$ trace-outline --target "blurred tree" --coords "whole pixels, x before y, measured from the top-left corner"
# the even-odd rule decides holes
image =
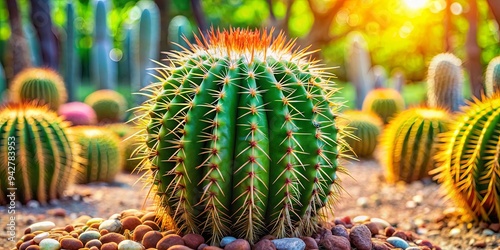
[[[49,2],[45,0],[30,0],[31,5],[31,9],[30,13],[31,21],[36,30],[40,45],[41,51],[42,61],[42,65],[53,69],[57,70],[59,64],[58,61],[58,45],[57,38],[52,29],[52,22],[51,13],[50,9]]]
[[[498,24],[499,23],[500,25],[500,1],[496,0],[487,0],[488,3],[490,7],[491,11],[493,14]]]
[[[16,74],[21,71],[25,68],[30,66],[29,52],[27,42],[23,32],[21,17],[17,1],[9,0],[5,0],[6,6],[8,10],[9,14],[9,20],[11,31],[11,35],[9,39],[9,44],[11,49],[12,59],[12,72],[11,76]]]
[[[469,28],[467,33],[466,44],[466,61],[465,66],[469,73],[469,77],[471,85],[472,94],[477,97],[480,98],[483,91],[483,85],[482,72],[483,72],[480,59],[481,54],[481,50],[478,44],[477,38],[478,36],[478,9],[477,0],[469,0],[469,11],[465,14],[469,24]]]

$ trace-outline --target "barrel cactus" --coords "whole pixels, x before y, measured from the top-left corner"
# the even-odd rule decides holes
[[[24,70],[15,76],[12,83],[11,96],[12,101],[17,103],[36,102],[40,104],[48,105],[50,109],[57,111],[57,110],[62,103],[66,102],[67,96],[64,81],[60,75],[54,71],[48,68],[29,68]]]
[[[345,142],[350,146],[350,150],[357,156],[361,158],[371,157],[378,143],[378,138],[382,131],[383,125],[384,125],[381,119],[375,114],[367,112],[357,111],[352,110],[344,112],[345,119],[345,123],[352,131],[349,135],[344,138]]]
[[[313,61],[308,61],[308,51],[295,51],[293,42],[287,42],[282,34],[274,38],[267,32],[237,29],[231,29],[226,31],[211,31],[208,36],[199,38],[182,53],[172,53],[174,65],[164,68],[165,79],[151,87],[154,94],[142,108],[148,112],[142,117],[143,131],[139,136],[148,135],[143,148],[149,158],[149,175],[159,207],[159,216],[176,227],[182,233],[196,233],[207,235],[212,243],[217,243],[224,235],[233,235],[254,242],[261,236],[269,234],[279,237],[310,235],[317,230],[318,224],[324,217],[325,208],[331,208],[340,191],[337,173],[344,170],[338,163],[341,147],[338,138],[339,130],[335,123],[335,113],[340,104],[335,103],[332,96],[336,89],[330,79],[331,75]]]
[[[123,170],[130,172],[139,171],[140,169],[136,167],[140,165],[145,156],[136,151],[140,150],[141,141],[136,138],[135,134],[139,132],[135,127],[129,124],[123,123],[115,123],[106,125],[106,129],[107,128],[115,133],[119,137],[121,141],[120,145],[123,156]]]
[[[84,102],[92,107],[96,113],[98,122],[101,123],[114,123],[122,121],[124,117],[125,113],[127,109],[127,102],[125,98],[119,93],[113,90],[105,89],[93,92],[85,98]]]
[[[70,128],[75,135],[76,140],[81,147],[81,157],[85,163],[82,172],[77,177],[77,182],[81,183],[100,182],[112,182],[121,169],[123,158],[123,156],[119,146],[120,140],[113,132],[105,128],[92,126],[79,126]]]
[[[461,67],[462,63],[461,60],[452,54],[448,53],[443,53],[435,56],[431,61],[428,72],[428,106],[445,108],[453,112],[458,111],[460,107],[464,102],[464,97],[462,92],[464,78],[463,75],[463,71]]]
[[[72,126],[87,125],[94,125],[97,123],[97,119],[95,111],[88,105],[84,103],[80,102],[72,102],[61,105],[57,113],[65,120],[71,122]]]
[[[384,124],[388,124],[391,119],[405,108],[405,103],[403,98],[399,92],[393,89],[389,88],[379,88],[373,90],[369,92],[365,99],[363,103],[363,111],[368,112],[372,112],[378,115],[382,120]]]
[[[0,158],[0,192],[0,204],[6,204],[10,202],[10,197],[6,197],[13,192],[10,188],[16,188],[14,197],[21,202],[26,203],[31,200],[36,200],[45,205],[52,200],[60,198],[68,185],[73,182],[75,174],[79,171],[78,153],[79,148],[68,129],[68,124],[45,106],[36,107],[23,104],[6,107],[0,111],[0,146],[3,152]]]
[[[498,91],[498,90],[500,86],[500,56],[497,56],[490,61],[487,68],[485,76],[485,95],[488,96],[492,96],[494,92]]]

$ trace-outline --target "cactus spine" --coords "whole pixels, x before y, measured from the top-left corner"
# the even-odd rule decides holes
[[[364,100],[369,91],[373,88],[372,84],[372,80],[370,74],[370,68],[371,66],[370,57],[366,49],[366,43],[363,37],[358,34],[354,34],[351,39],[350,44],[347,55],[346,62],[347,67],[346,69],[349,80],[353,83],[356,89],[356,108],[361,109]]]
[[[112,42],[108,33],[107,18],[108,13],[106,10],[106,0],[94,0],[94,32],[91,61],[91,69],[92,81],[96,84],[99,89],[116,89],[116,63],[112,61],[109,55],[112,48]]]
[[[122,95],[117,92],[112,90],[105,89],[103,90],[99,90],[92,93],[85,98],[84,102],[93,108],[97,116],[98,123],[111,123],[120,122],[123,120],[127,107],[127,103],[125,99]]]
[[[173,50],[181,51],[188,46],[187,42],[185,40],[186,38],[189,42],[192,37],[192,30],[190,22],[188,18],[181,15],[173,17],[169,24],[168,31],[168,36],[169,40],[172,44],[171,45]]]
[[[500,56],[497,56],[490,61],[487,68],[485,78],[485,93],[488,97],[492,96],[494,92],[498,91],[498,90],[500,86]]]
[[[6,195],[11,192],[7,190],[12,186],[7,181],[9,176],[15,177],[16,198],[23,203],[33,200],[37,200],[42,204],[61,197],[66,187],[73,181],[79,165],[78,157],[79,147],[73,140],[72,136],[67,129],[68,124],[60,119],[56,114],[45,107],[36,107],[20,104],[21,105],[7,107],[0,111],[0,144],[2,148],[0,158],[0,204],[6,204],[9,200]],[[8,162],[15,164],[15,169],[13,176],[9,173],[9,167],[13,167]],[[9,146],[15,147],[10,151]],[[12,156],[9,152],[15,152]]]
[[[461,66],[461,60],[452,54],[448,53],[444,53],[436,56],[431,61],[428,72],[428,103],[430,107],[438,107],[447,109],[453,112],[458,111],[460,106],[464,103],[464,97],[462,92],[463,84],[463,74]]]
[[[76,98],[77,84],[76,78],[77,74],[76,72],[77,68],[76,38],[74,22],[75,18],[75,14],[74,5],[72,1],[68,1],[66,5],[66,38],[64,44],[63,54],[64,70],[64,79],[66,87],[68,94],[68,100],[73,102]]]
[[[336,174],[343,169],[337,164],[340,149],[334,111],[339,108],[339,104],[333,102],[332,95],[335,91],[329,75],[312,62],[306,60],[308,52],[294,50],[294,42],[287,42],[282,34],[273,39],[270,33],[250,30],[232,29],[227,31],[211,31],[208,37],[197,38],[197,43],[182,53],[171,53],[175,65],[165,68],[166,78],[154,86],[155,93],[143,107],[148,113],[142,118],[143,130],[141,137],[148,136],[143,148],[146,156],[150,157],[149,177],[155,189],[160,215],[167,221],[171,218],[178,230],[184,233],[194,232],[210,236],[212,242],[218,242],[224,235],[233,235],[255,242],[259,237],[270,233],[278,237],[308,235],[316,231],[324,207],[332,204],[340,189]]]
[[[363,111],[368,112],[372,112],[378,115],[382,120],[384,124],[388,124],[390,120],[405,108],[405,103],[403,98],[399,92],[393,89],[385,88],[378,88],[380,89],[375,89],[369,92],[365,99],[363,103]]]
[[[378,138],[382,131],[383,125],[384,125],[381,119],[377,115],[372,113],[359,111],[354,111],[352,110],[344,112],[345,120],[344,122],[352,131],[351,135],[345,136],[344,140],[350,146],[350,150],[357,156],[361,158],[371,157],[378,143]]]
[[[500,203],[498,187],[500,183],[498,179],[498,170],[500,155],[499,144],[500,126],[500,96],[496,94],[494,96],[482,101],[477,100],[456,117],[450,131],[440,136],[441,145],[436,157],[437,167],[431,174],[436,174],[435,178],[441,183],[448,196],[459,204],[474,218],[491,222],[498,223],[500,218]]]

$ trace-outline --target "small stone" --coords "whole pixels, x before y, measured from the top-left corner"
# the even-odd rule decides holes
[[[429,248],[430,249],[434,248],[433,247],[433,245],[430,241],[426,240],[419,240],[416,242],[418,246],[425,246]]]
[[[42,240],[49,237],[49,232],[45,232],[41,233],[35,236],[34,237],[33,239],[35,243],[39,244]]]
[[[24,242],[20,245],[19,250],[26,250],[26,248],[27,248],[32,245],[33,245],[37,244],[32,240],[29,240]]]
[[[249,242],[243,239],[238,239],[228,244],[224,247],[224,250],[251,250],[251,246],[250,246]]]
[[[110,220],[121,220],[122,218],[121,214],[115,214],[117,213],[113,214],[107,219]]]
[[[407,239],[408,241],[408,237],[406,233],[402,231],[399,230],[392,234],[393,237],[398,237],[406,241]]]
[[[99,250],[99,247],[93,246],[88,249],[90,250]]]
[[[100,237],[100,241],[104,244],[106,243],[113,242],[117,244],[118,244],[122,241],[126,239],[125,238],[122,234],[111,232]]]
[[[107,232],[112,232],[119,233],[122,229],[122,223],[118,220],[106,220],[101,223],[100,224],[98,228],[99,228],[99,230],[105,229],[109,231]]]
[[[123,211],[119,214],[121,214],[121,218],[126,218],[130,216],[135,216],[139,217],[143,216],[143,212],[140,211],[136,209],[128,209]]]
[[[95,231],[89,231],[91,230],[81,233],[78,238],[84,245],[89,241],[94,239],[98,239],[102,236],[101,235],[99,232]]]
[[[30,232],[41,231],[49,231],[54,228],[55,228],[55,224],[53,222],[49,221],[45,221],[41,222],[35,223],[29,226]]]
[[[79,240],[74,238],[62,238],[64,239],[60,240],[61,246],[62,249],[73,250],[77,250],[81,248],[83,248],[84,244]]]
[[[37,245],[32,245],[30,246],[29,246],[25,249],[28,250],[40,250],[40,247]]]
[[[496,232],[498,232],[500,229],[500,223],[493,223],[491,224],[490,224],[488,228]]]
[[[147,221],[143,222],[143,225],[146,225],[152,228],[152,229],[157,231],[161,229],[160,228],[157,223],[156,223],[152,221]]]
[[[193,250],[192,248],[182,245],[175,245],[170,247],[166,250]]]
[[[96,223],[99,224],[103,222],[105,220],[102,218],[92,218],[88,220],[87,219],[86,225],[89,226]]]
[[[145,247],[140,243],[130,240],[122,240],[118,245],[118,250],[145,250]]]
[[[118,244],[114,242],[109,242],[107,243],[106,243],[102,245],[100,250],[118,250]]]
[[[124,230],[128,230],[127,229],[132,231],[133,230],[142,223],[140,219],[138,217],[134,216],[129,216],[121,220],[122,227]]]
[[[409,244],[404,240],[398,237],[392,236],[394,237],[391,237],[387,238],[387,242],[394,246],[395,247],[405,249],[409,247]]]
[[[351,244],[357,248],[357,250],[372,250],[371,233],[367,226],[362,224],[363,225],[357,225],[355,226],[351,229],[349,237]]]
[[[34,200],[31,200],[27,202],[26,205],[29,208],[35,208],[35,209],[40,207],[40,203],[38,201]]]
[[[422,250],[421,247],[415,246],[411,246],[405,249],[406,250]]]
[[[68,232],[68,233],[73,231],[74,230],[74,226],[72,225],[68,225],[64,227],[64,231]]]
[[[349,238],[349,236],[347,230],[344,225],[340,224],[338,225],[336,225],[331,229],[332,235],[341,236],[346,237],[344,238]]]
[[[198,250],[202,250],[206,247],[208,247],[208,245],[204,243],[200,245],[199,245],[197,249]]]
[[[459,235],[460,235],[461,231],[461,229],[459,228],[452,228],[449,233],[448,235],[451,237],[455,237]]]
[[[490,236],[495,234],[495,232],[493,230],[489,229],[485,229],[482,231],[482,235],[486,236]]]
[[[347,224],[352,224],[351,218],[349,216],[345,216],[345,217],[340,218],[340,221],[344,224],[349,225]]]
[[[145,234],[150,231],[152,231],[154,230],[150,227],[146,225],[140,225],[136,227],[133,233],[133,240],[139,242],[141,242]]]
[[[391,226],[390,223],[385,220],[378,218],[372,218],[371,217],[370,222],[375,223],[381,227],[383,229],[387,228],[387,227]]]
[[[220,247],[224,248],[226,245],[236,240],[236,238],[231,236],[227,236],[222,238],[220,243]]]
[[[349,240],[347,238],[340,236],[332,235],[324,238],[320,241],[319,245],[325,248],[325,249],[334,250],[349,250],[351,249]]]
[[[145,248],[156,248],[157,243],[163,238],[163,236],[160,232],[156,231],[150,231],[145,234],[142,240],[142,243]]]
[[[173,234],[169,234],[160,239],[157,244],[156,247],[158,250],[166,250],[170,247],[176,245],[184,245],[184,241],[183,240],[179,235]]]
[[[100,248],[102,245],[103,244],[99,241],[101,240],[95,239],[88,241],[85,245],[86,248],[90,248],[94,246],[98,248]]]
[[[81,223],[86,224],[87,221],[93,218],[87,215],[83,215],[81,216],[77,217],[79,218],[74,219],[72,223],[75,224],[79,224]]]
[[[205,241],[204,237],[198,234],[194,234],[190,233],[192,234],[187,234],[182,237],[183,241],[186,246],[194,249],[198,248],[198,246],[205,242]]]
[[[214,246],[206,246],[208,247],[204,247],[203,250],[222,250],[224,249]]]
[[[354,217],[352,220],[353,223],[356,224],[360,224],[366,222],[370,220],[370,217],[365,215],[361,215]]]
[[[318,245],[316,241],[311,237],[302,237],[301,239],[303,240],[306,245],[306,250],[314,249],[318,249]]]
[[[366,197],[359,197],[356,201],[357,206],[361,207],[362,208],[366,208],[368,207],[368,203],[369,199]]]
[[[417,205],[413,200],[409,200],[411,201],[407,201],[405,205],[406,208],[411,209],[415,208]]]
[[[267,239],[263,239],[259,241],[254,245],[254,249],[265,250],[276,250],[276,246],[273,244],[271,240]],[[306,250],[308,249],[306,245]],[[315,242],[314,239],[313,241]]]
[[[475,242],[472,246],[478,248],[485,248],[487,245],[485,241],[482,240],[480,241]]]
[[[157,213],[155,212],[149,212],[145,214],[141,217],[141,221],[143,222],[148,221],[156,221],[157,217],[156,218]]]
[[[412,199],[415,204],[419,205],[423,203],[424,199],[425,198],[421,195],[414,195]]]
[[[366,225],[370,231],[373,237],[374,236],[378,234],[380,229],[378,225],[378,224],[370,222],[368,223],[363,224]]]
[[[47,210],[47,214],[52,216],[59,217],[66,217],[66,210],[62,208],[53,208],[55,209],[51,209]]]
[[[304,250],[306,246],[305,242],[299,238],[281,238],[283,239],[278,239],[272,240],[272,241],[276,247],[277,250]]]
[[[385,244],[380,242],[373,242],[373,250],[390,250],[391,248]]]
[[[45,238],[47,239],[43,239],[39,244],[40,248],[43,250],[57,250],[61,248],[61,244],[57,240],[49,238]]]

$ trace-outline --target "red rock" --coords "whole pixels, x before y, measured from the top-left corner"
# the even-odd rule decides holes
[[[340,218],[340,221],[347,225],[350,224],[352,224],[351,218],[349,216],[345,216],[345,217]]]
[[[90,250],[99,250],[99,247],[93,246],[88,249]]]
[[[98,248],[100,248],[102,245],[101,241],[97,239],[93,239],[89,241],[85,244],[85,247],[90,248],[94,246]]]
[[[315,240],[311,237],[302,237],[301,239],[303,240],[306,245],[306,246],[305,250],[316,249],[318,249],[318,245],[316,241],[317,240]]]
[[[153,221],[153,222],[157,220],[156,213],[154,212],[149,212],[145,214],[141,217],[141,221],[143,222],[148,221]]]
[[[259,241],[254,245],[254,249],[265,250],[276,250],[276,247],[272,241],[268,239],[263,239]],[[307,245],[307,241],[306,244],[306,250],[308,250]],[[314,243],[316,243],[315,241]]]
[[[500,229],[500,223],[493,223],[491,224],[490,224],[488,228],[496,232],[498,232]]]
[[[28,250],[40,250],[40,247],[37,245],[32,245],[30,246],[29,246],[25,249]]]
[[[473,246],[473,247],[480,248],[485,248],[487,245],[485,241],[478,241],[474,243]]]
[[[192,248],[182,245],[175,245],[170,247],[166,250],[193,250]]]
[[[106,243],[101,246],[100,250],[118,250],[118,244],[114,242],[108,242],[110,243]]]
[[[60,240],[61,247],[62,249],[73,250],[77,250],[84,247],[83,243],[79,240],[74,238],[64,238]]]
[[[99,231],[101,235],[102,236],[107,234],[110,232],[106,229],[103,229]]]
[[[49,215],[57,217],[66,217],[66,210],[62,208],[53,208],[55,209],[50,209],[45,212]]]
[[[204,237],[198,234],[187,234],[182,237],[183,241],[184,239],[184,244],[188,247],[195,249],[197,249],[199,245],[200,245],[205,242],[205,241]]]
[[[359,225],[353,226],[350,232],[349,238],[352,245],[358,250],[372,250],[371,233],[367,226],[362,224],[363,225]]]
[[[251,246],[250,246],[249,242],[243,239],[238,239],[228,244],[224,247],[224,250],[251,250]],[[160,250],[159,248],[158,250]]]
[[[373,250],[390,250],[391,248],[386,245],[382,243],[376,242],[378,243],[373,243]]]
[[[163,238],[163,236],[160,232],[156,231],[151,231],[149,232],[148,232],[143,236],[142,243],[145,248],[156,248],[156,246],[159,241],[159,240]]]
[[[151,226],[150,227],[154,230],[158,230],[156,231],[160,230],[160,228],[157,223],[156,223],[152,221],[146,221],[142,223],[144,224],[143,225]]]
[[[408,237],[406,233],[402,231],[396,231],[392,236],[401,238],[402,239],[406,241],[408,241]]]
[[[388,237],[394,236],[392,235],[394,234],[396,230],[391,226],[390,226],[386,228],[385,229],[385,235]]]
[[[156,245],[156,248],[159,250],[166,250],[170,247],[176,245],[184,245],[184,241],[183,240],[179,235],[173,234],[169,234],[160,239]]]
[[[113,242],[117,244],[118,244],[122,241],[126,239],[125,238],[123,235],[117,233],[111,232],[101,236],[100,239],[101,243],[105,244],[106,243]]]
[[[64,228],[64,232],[65,231],[69,233],[73,231],[74,231],[74,226],[72,225],[68,225]]]
[[[371,222],[367,223],[364,224],[368,227],[368,228],[370,231],[372,235],[373,236],[377,235],[379,232],[380,228],[378,224]]]
[[[141,242],[145,234],[150,231],[152,231],[154,230],[150,227],[146,225],[140,225],[136,227],[133,233],[133,240],[139,242]]]
[[[32,233],[25,235],[22,237],[23,242],[25,242],[33,239],[36,235]]]
[[[130,216],[121,220],[122,226],[125,231],[127,229],[132,231],[133,230],[142,223],[140,219],[138,217],[134,216]]]
[[[351,249],[349,240],[346,238],[341,236],[331,235],[324,238],[320,241],[319,245],[325,248],[325,249],[334,250],[349,250]]]

